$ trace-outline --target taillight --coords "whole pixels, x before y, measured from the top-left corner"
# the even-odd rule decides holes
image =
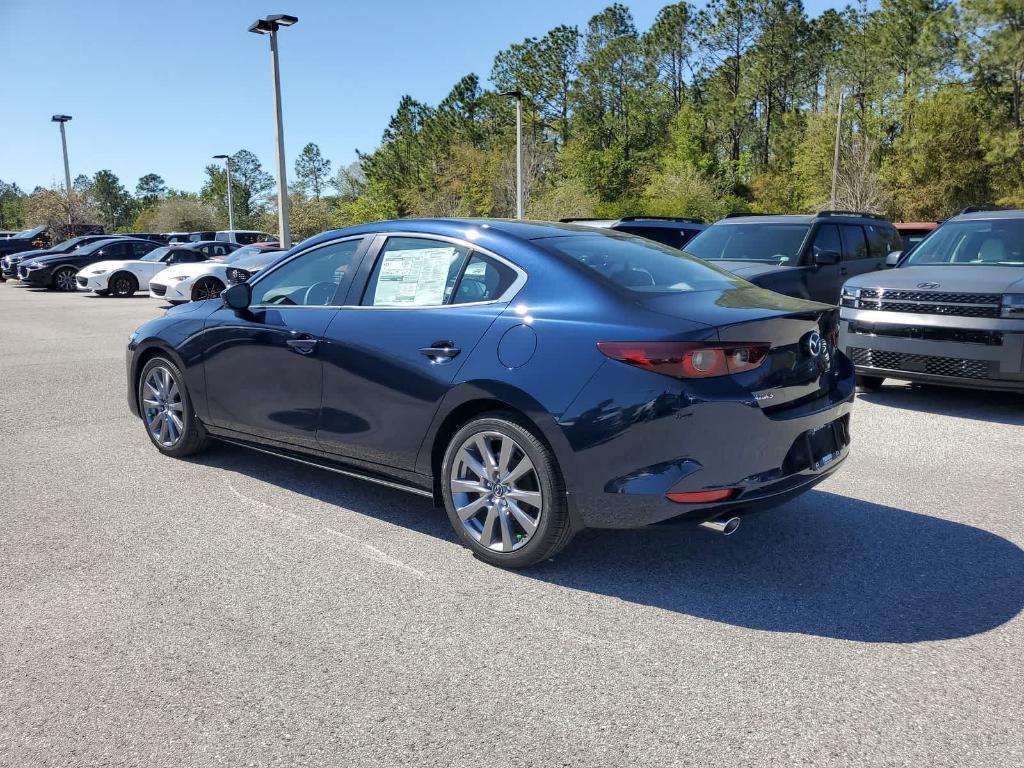
[[[597,347],[607,357],[654,372],[679,378],[706,378],[740,373],[755,369],[762,364],[770,349],[770,345],[762,343],[734,343],[722,344],[698,342],[598,342]]]

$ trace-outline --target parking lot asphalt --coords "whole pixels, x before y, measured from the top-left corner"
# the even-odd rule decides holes
[[[780,765],[1020,766],[1024,761],[1024,550],[1024,398],[892,385],[859,399],[853,414],[853,453],[840,473],[782,509],[748,518],[732,538],[677,526],[626,532],[584,531],[557,559],[525,572],[506,572],[479,563],[459,546],[444,514],[428,501],[224,445],[186,462],[159,456],[126,406],[123,353],[131,330],[164,310],[151,298],[108,299],[31,290],[7,283],[0,290],[0,766],[403,765],[474,766]]]

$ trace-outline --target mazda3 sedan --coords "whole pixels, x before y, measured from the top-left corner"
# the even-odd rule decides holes
[[[128,401],[158,451],[176,458],[198,452],[213,438],[433,498],[444,509],[463,544],[484,561],[503,567],[525,567],[550,557],[584,527],[629,528],[675,519],[730,533],[741,514],[774,506],[812,487],[840,467],[849,450],[848,418],[854,391],[853,366],[836,348],[837,309],[776,294],[674,249],[627,234],[567,224],[489,220],[401,220],[332,231],[304,241],[246,282],[231,285],[219,297],[175,307],[132,334],[127,351]]]

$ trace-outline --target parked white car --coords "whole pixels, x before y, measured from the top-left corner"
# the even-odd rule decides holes
[[[250,245],[258,243],[266,243],[277,242],[278,238],[271,234],[265,232],[252,230],[226,230],[216,232],[214,239],[218,241],[234,243],[242,245]]]
[[[151,297],[163,299],[173,304],[215,298],[232,282],[237,282],[238,278],[247,279],[249,275],[275,259],[282,251],[281,247],[273,246],[243,246],[221,260],[213,260],[192,264],[178,264],[162,270],[151,278],[149,285]]]
[[[76,275],[77,286],[101,295],[130,296],[141,288],[145,289],[154,275],[173,265],[195,264],[208,258],[205,253],[185,247],[161,246],[154,249],[138,260],[114,260],[97,262],[81,269]]]

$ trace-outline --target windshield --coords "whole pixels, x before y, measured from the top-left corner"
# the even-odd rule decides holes
[[[88,236],[81,236],[66,240],[52,247],[52,250],[59,251],[65,253],[72,251],[84,244],[88,240]]]
[[[1024,266],[1024,218],[960,221],[948,222],[937,229],[915,247],[901,266],[915,266],[937,264],[958,265]]]
[[[704,290],[718,290],[736,287],[741,281],[680,251],[646,239],[628,235],[595,231],[595,233],[537,239],[533,242],[555,254],[570,258],[594,271],[606,280],[622,288],[637,292],[680,292]]]
[[[168,247],[158,247],[145,255],[139,260],[149,262],[161,262],[167,254],[172,250]]]
[[[796,264],[800,248],[810,228],[810,223],[723,223],[712,225],[693,238],[685,247],[686,252],[705,260],[753,261],[777,264]]]
[[[102,240],[98,240],[87,244],[78,249],[78,253],[82,255],[90,254],[115,241],[112,239],[104,239]]]
[[[40,234],[47,228],[44,226],[25,230],[10,237],[9,239],[31,239]]]

